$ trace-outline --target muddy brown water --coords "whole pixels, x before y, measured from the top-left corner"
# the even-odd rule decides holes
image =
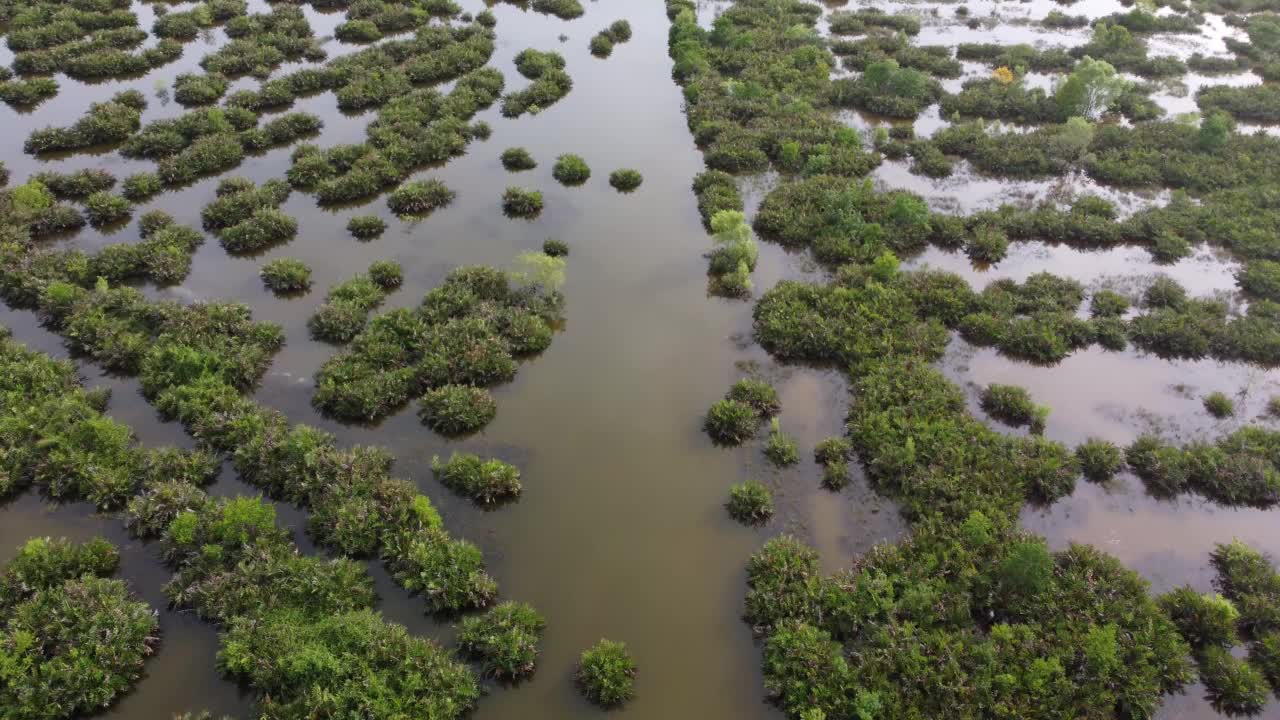
[[[253,258],[232,258],[211,238],[195,253],[192,276],[180,287],[146,293],[183,300],[234,298],[251,304],[255,318],[281,323],[288,339],[256,396],[292,419],[330,429],[345,444],[379,444],[397,456],[396,472],[414,481],[439,506],[451,531],[480,545],[504,598],[531,602],[549,622],[537,674],[516,688],[493,687],[474,715],[479,719],[600,717],[569,682],[578,652],[602,636],[625,641],[639,662],[638,698],[618,713],[628,718],[779,718],[763,698],[757,646],[741,619],[745,561],[771,534],[793,531],[820,549],[825,569],[835,570],[874,544],[899,538],[905,529],[892,502],[870,492],[860,476],[840,495],[821,491],[808,449],[841,429],[847,386],[838,371],[778,366],[750,340],[750,303],[708,297],[703,254],[710,248],[688,184],[703,164],[685,125],[679,88],[670,81],[663,3],[599,0],[572,23],[498,4],[498,48],[492,61],[513,88],[523,85],[511,58],[525,46],[562,51],[575,84],[570,95],[539,115],[508,120],[492,108],[476,117],[493,125],[493,136],[445,166],[416,174],[441,179],[459,194],[454,204],[417,223],[391,217],[382,198],[337,212],[318,208],[312,197],[296,192],[282,208],[300,221],[298,239]],[[335,349],[309,340],[304,322],[328,288],[382,258],[402,262],[407,278],[383,307],[412,306],[454,266],[478,263],[504,265],[552,236],[569,242],[566,323],[548,351],[522,365],[516,381],[496,389],[498,417],[479,437],[447,442],[419,425],[411,407],[374,427],[346,427],[318,416],[310,406],[314,372]],[[1212,362],[1167,362],[1135,353],[1080,352],[1051,369],[1012,361],[955,339],[941,367],[976,399],[977,387],[995,381],[1021,384],[1053,409],[1046,434],[1070,444],[1093,435],[1124,443],[1151,426],[1182,439],[1212,436],[1255,418],[1280,378],[1252,367]],[[1208,591],[1207,555],[1213,543],[1238,537],[1280,556],[1280,535],[1272,513],[1218,508],[1198,501],[1158,502],[1147,497],[1136,478],[1124,476],[1105,488],[1081,482],[1075,494],[1049,508],[1027,508],[1023,523],[1059,548],[1072,541],[1096,543],[1148,577],[1157,591],[1187,582]],[[163,645],[136,689],[104,715],[115,718],[161,718],[192,709],[249,717],[249,697],[215,671],[216,630],[190,615],[162,610]],[[1158,267],[1133,247],[1092,253],[1025,242],[996,268],[973,268],[962,255],[932,250],[905,263],[960,272],[976,286],[1044,270],[1076,277],[1089,286],[1135,284],[1155,272],[1169,273],[1198,295],[1231,289],[1234,263],[1206,248],[1174,266]],[[6,139],[0,153],[17,183],[38,170],[102,167],[121,177],[153,165],[102,152],[45,160],[21,154],[21,140],[35,127],[70,124],[90,103],[130,87],[152,98],[144,122],[183,112],[157,92],[226,39],[217,29],[187,46],[183,59],[140,79],[92,85],[63,79],[60,95],[27,114],[0,107]],[[117,518],[97,516],[87,504],[53,506],[31,493],[0,507],[0,563],[31,535],[105,536],[123,548],[122,575],[155,607],[164,608],[165,571],[152,548],[128,538]],[[777,474],[754,447],[728,451],[712,447],[699,427],[702,412],[746,371],[774,380],[783,396],[782,426],[798,437],[806,459],[797,469]],[[1014,184],[977,176],[962,165],[957,176],[939,182],[910,175],[905,163],[888,162],[873,174],[879,184],[919,191],[936,207],[964,210],[1083,191],[1104,192],[1130,209],[1163,199],[1104,191],[1077,177]],[[520,501],[486,513],[449,494],[429,474],[430,458],[456,450],[495,455],[519,464],[526,489]],[[1079,44],[1083,31],[1048,32],[1027,24],[1057,5],[969,3],[975,17],[1000,16],[974,31],[954,24],[954,5],[941,5],[916,42],[986,41]],[[192,443],[177,425],[160,422],[133,382],[82,364],[88,385],[112,387],[111,412],[150,445]],[[722,507],[730,483],[760,477],[778,492],[780,516],[762,530],[730,522]],[[368,563],[388,618],[447,643],[451,625],[431,617],[375,563]],[[300,257],[314,268],[314,289],[302,298],[278,299],[263,289],[256,273],[261,262],[280,256]],[[369,115],[343,115],[329,93],[294,105],[326,120],[320,145],[361,141]],[[822,276],[805,255],[762,244],[757,293],[786,278]],[[508,220],[499,212],[499,195],[509,183],[535,187],[546,195],[546,211],[533,222]],[[198,228],[200,208],[214,196],[215,178],[149,202]],[[59,339],[39,327],[31,313],[2,309],[0,321],[32,347],[66,357]],[[631,21],[635,36],[603,61],[586,52],[589,36],[620,17]],[[563,188],[550,177],[554,157],[566,151],[582,155],[594,170],[582,188]],[[260,181],[284,175],[289,147],[248,159],[234,173]],[[1215,389],[1240,396],[1245,411],[1226,424],[1207,417],[1198,398]],[[389,232],[370,243],[353,240],[344,229],[349,216],[373,212],[388,220]],[[1166,703],[1163,717],[1215,717],[1196,688]],[[1162,39],[1161,52],[1222,51],[1220,22],[1211,37]],[[303,8],[331,54],[354,50],[330,39],[343,15]],[[506,173],[497,158],[510,145],[527,147],[541,164],[533,172]],[[646,178],[639,191],[624,196],[607,187],[607,174],[618,167],[636,167]],[[133,224],[108,235],[89,229],[66,241],[88,248],[137,237]],[[1096,16],[1122,10],[1119,3],[1089,0],[1066,10]],[[255,494],[226,468],[211,492]],[[779,178],[744,179],[750,209]],[[282,520],[301,529],[306,514],[282,505]],[[916,125],[924,133],[944,123],[935,108]],[[879,5],[887,10],[927,12],[933,5]],[[155,16],[149,6],[134,3],[144,29]],[[881,121],[851,114],[850,123],[865,129]],[[719,5],[707,3],[699,15],[709,22]],[[306,552],[316,551],[300,530],[296,538]]]

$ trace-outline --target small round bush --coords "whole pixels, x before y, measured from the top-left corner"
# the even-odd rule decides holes
[[[497,409],[496,403],[486,389],[460,385],[446,385],[427,392],[420,400],[419,417],[422,422],[433,430],[444,435],[462,435],[476,432],[493,420]]]
[[[743,483],[735,485],[730,488],[730,496],[726,506],[729,513],[734,519],[747,524],[758,524],[766,521],[774,514],[773,498],[771,490],[764,484],[756,480],[749,480]]]
[[[294,293],[308,289],[311,284],[311,270],[303,261],[293,258],[278,258],[263,265],[259,273],[265,286],[277,294]]]
[[[609,182],[612,187],[620,192],[631,192],[638,188],[643,182],[643,177],[639,171],[632,169],[621,169],[611,172]]]
[[[525,603],[503,602],[480,616],[471,616],[463,619],[457,637],[458,645],[464,655],[480,662],[481,672],[488,676],[505,680],[513,680],[529,676],[534,671],[541,637],[546,625],[545,620],[535,609]]]
[[[390,194],[387,203],[389,208],[398,215],[424,215],[449,204],[457,195],[439,180],[426,180],[406,182]]]
[[[969,258],[977,262],[992,264],[999,263],[1006,256],[1008,248],[1008,239],[1004,231],[992,226],[983,226],[976,229],[973,237],[966,246],[965,251]]]
[[[772,419],[770,432],[765,444],[764,452],[766,457],[775,465],[779,467],[789,466],[798,463],[800,458],[798,446],[795,439],[781,430],[779,421],[776,417]]]
[[[1083,475],[1088,479],[1095,482],[1104,482],[1112,478],[1120,469],[1124,463],[1123,453],[1115,444],[1098,438],[1090,438],[1076,448],[1076,453]]]
[[[1091,316],[1095,318],[1104,317],[1119,317],[1125,314],[1129,307],[1129,301],[1124,295],[1110,290],[1101,290],[1094,294],[1091,300],[1090,307]]]
[[[1210,646],[1229,648],[1237,642],[1237,630],[1236,623],[1240,614],[1231,601],[1217,594],[1199,594],[1189,586],[1182,586],[1158,597],[1157,602],[1162,611],[1175,623],[1179,632],[1195,650]]]
[[[817,444],[814,451],[815,462],[823,466],[823,486],[831,490],[840,490],[848,484],[849,476],[849,469],[848,460],[852,452],[852,444],[847,438],[836,436],[825,439]]]
[[[634,697],[634,683],[637,667],[623,643],[603,639],[582,653],[575,677],[582,692],[589,701],[606,708],[620,705]]]
[[[1042,431],[1048,410],[1035,405],[1029,393],[1022,387],[993,383],[983,390],[980,400],[981,408],[994,418],[1006,424],[1016,427],[1026,425],[1031,427],[1033,432]]]
[[[522,147],[512,147],[503,151],[501,155],[501,163],[506,170],[514,172],[519,171],[530,170],[537,167],[537,163],[528,150]]]
[[[575,186],[583,184],[589,179],[591,172],[589,167],[583,158],[575,154],[563,154],[558,157],[553,169],[553,177],[564,185],[569,186]]]
[[[610,56],[613,50],[613,42],[605,33],[599,33],[591,38],[589,45],[590,53],[597,57],[606,58]]]
[[[1214,417],[1220,419],[1232,416],[1235,412],[1235,405],[1233,400],[1225,394],[1221,392],[1213,392],[1203,398],[1203,404],[1206,410]]]
[[[753,407],[739,400],[723,399],[713,404],[709,409],[704,422],[704,428],[713,441],[720,445],[738,446],[755,435],[760,423],[760,416]]]
[[[478,140],[488,140],[492,135],[492,127],[488,122],[481,121],[475,123],[468,128],[467,133],[471,139]]]
[[[629,41],[632,36],[632,29],[628,20],[624,19],[620,19],[610,24],[604,32],[616,43],[621,43]]]
[[[176,221],[170,214],[162,210],[152,210],[143,214],[139,219],[138,225],[140,236],[144,238],[150,237],[160,230],[174,224]]]
[[[400,286],[403,281],[403,272],[399,263],[388,260],[380,260],[371,264],[368,271],[369,278],[377,285],[388,291]]]
[[[438,457],[433,457],[431,467],[436,477],[442,484],[482,505],[489,505],[518,496],[522,489],[519,470],[514,466],[497,459],[483,459],[473,454],[454,454],[447,463]]]
[[[132,212],[132,204],[124,197],[104,191],[100,191],[89,195],[85,202],[85,211],[90,224],[95,227],[99,227],[128,219]]]
[[[543,197],[541,192],[513,186],[507,188],[503,194],[502,205],[504,213],[510,217],[529,218],[536,217],[543,210]]]
[[[734,383],[726,395],[727,399],[743,402],[752,407],[759,416],[767,417],[777,414],[781,408],[780,400],[774,387],[766,381],[750,378],[744,378]]]
[[[347,20],[335,28],[334,36],[341,41],[355,43],[367,43],[376,41],[382,38],[382,33],[373,21],[365,19]]]
[[[369,239],[377,237],[385,232],[387,225],[382,219],[374,215],[361,215],[352,217],[347,224],[347,230],[354,237],[360,239]]]
[[[368,311],[351,303],[343,302],[325,302],[308,319],[307,325],[311,335],[315,339],[337,344],[345,344],[354,338],[364,327],[368,318]]]
[[[566,257],[569,253],[569,246],[561,240],[548,238],[543,244],[543,253],[552,257]]]
[[[121,194],[129,201],[135,203],[144,202],[163,191],[164,187],[158,175],[150,172],[141,172],[126,177],[122,183]]]
[[[1199,660],[1200,676],[1206,687],[1208,698],[1216,711],[1230,715],[1255,715],[1261,712],[1268,700],[1268,687],[1265,679],[1259,671],[1251,665],[1232,656],[1228,650],[1220,647],[1208,647],[1201,654]]]

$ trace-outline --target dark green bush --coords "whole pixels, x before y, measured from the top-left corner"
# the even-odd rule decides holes
[[[148,172],[141,172],[130,175],[123,180],[121,187],[121,194],[129,201],[135,203],[142,203],[162,192],[164,188],[163,183],[157,174]]]
[[[1042,433],[1048,413],[1048,408],[1035,405],[1027,391],[1021,387],[992,383],[984,389],[981,396],[981,407],[991,416],[1011,426],[1029,426],[1033,433]]]
[[[620,192],[632,192],[640,186],[643,180],[642,176],[638,171],[631,169],[622,169],[611,172],[609,182],[612,187]]]
[[[1243,291],[1257,297],[1280,302],[1280,262],[1259,259],[1248,262],[1236,277],[1236,282]]]
[[[371,264],[368,270],[369,279],[374,283],[385,290],[390,291],[400,286],[403,281],[403,271],[400,265],[394,261],[380,260]]]
[[[772,491],[764,484],[756,480],[749,480],[743,483],[731,486],[728,500],[726,507],[730,515],[735,519],[746,524],[760,524],[766,522],[774,514],[774,509]]]
[[[447,463],[434,456],[430,467],[437,479],[448,488],[471,499],[475,502],[484,505],[491,505],[517,497],[521,493],[520,473],[516,467],[497,459],[483,459],[475,455],[454,453]]]
[[[90,224],[97,227],[125,221],[131,216],[133,205],[124,197],[105,191],[99,191],[91,194],[85,199],[85,211]]]
[[[1090,312],[1093,317],[1120,317],[1128,311],[1130,303],[1126,297],[1114,291],[1108,290],[1101,290],[1093,294],[1090,305]]]
[[[496,403],[488,391],[482,388],[460,385],[445,385],[429,391],[420,399],[419,417],[424,424],[443,435],[452,436],[471,434],[483,428],[496,416]]]
[[[40,183],[60,199],[83,199],[97,192],[107,192],[115,186],[117,179],[107,171],[98,169],[86,169],[70,173],[42,172],[35,175],[30,179]]]
[[[224,76],[215,73],[199,74],[180,74],[175,78],[173,94],[174,100],[184,106],[194,106],[214,104],[224,96],[228,88],[229,82]]]
[[[533,674],[539,650],[539,645],[546,623],[540,614],[529,605],[513,602],[505,602],[494,607],[483,615],[464,618],[459,628],[457,642],[463,653],[479,661],[483,674],[505,680],[517,680]]]
[[[311,282],[311,269],[303,261],[293,258],[278,258],[263,265],[259,272],[265,286],[278,294],[295,293],[309,289]]]
[[[566,257],[569,253],[569,246],[563,241],[554,238],[550,238],[543,242],[543,253],[552,257]]]
[[[1261,712],[1268,700],[1268,688],[1266,680],[1258,670],[1251,665],[1234,657],[1225,649],[1215,646],[1204,648],[1199,658],[1200,676],[1206,687],[1207,695],[1215,710],[1230,715],[1255,715]]]
[[[716,402],[709,409],[704,421],[704,428],[713,441],[719,444],[733,446],[740,445],[753,436],[760,425],[760,415],[753,406],[743,401],[731,399],[724,399]]]
[[[592,702],[605,708],[618,706],[634,698],[634,680],[637,668],[623,643],[603,639],[582,653],[574,676],[584,696]]]
[[[502,200],[503,211],[508,217],[527,218],[532,218],[540,214],[543,208],[543,197],[541,192],[518,187],[510,186],[504,192]]]
[[[1125,461],[1124,456],[1120,449],[1112,443],[1098,438],[1090,438],[1076,448],[1076,453],[1082,473],[1087,479],[1096,482],[1104,482],[1110,480],[1122,467]]]
[[[572,154],[563,154],[558,157],[553,169],[553,177],[566,186],[576,186],[585,183],[590,176],[591,172],[585,161],[579,156]]]
[[[347,225],[347,230],[354,237],[361,239],[369,239],[377,237],[383,234],[387,227],[385,222],[380,218],[374,215],[363,215],[351,217]]]
[[[399,215],[411,215],[420,216],[428,214],[441,207],[447,206],[457,195],[439,180],[427,180],[425,181],[411,181],[402,185],[389,195],[387,203],[389,208]]]
[[[1157,601],[1163,612],[1171,618],[1181,634],[1195,650],[1210,647],[1229,648],[1237,642],[1236,622],[1240,614],[1231,602],[1219,595],[1199,594],[1189,586],[1182,586],[1159,596]]]
[[[504,168],[509,171],[518,171],[534,169],[537,165],[536,161],[526,149],[521,147],[512,147],[503,151],[501,155],[501,161]]]
[[[31,108],[56,95],[59,89],[57,81],[51,78],[37,77],[23,80],[6,80],[0,83],[0,100],[16,108]]]

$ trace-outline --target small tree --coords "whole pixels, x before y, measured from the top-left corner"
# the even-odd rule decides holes
[[[1129,81],[1118,75],[1115,69],[1110,63],[1085,56],[1077,64],[1074,70],[1066,80],[1059,84],[1055,92],[1055,100],[1062,114],[1069,117],[1078,116],[1091,120],[1096,119],[1121,95],[1130,87]]]

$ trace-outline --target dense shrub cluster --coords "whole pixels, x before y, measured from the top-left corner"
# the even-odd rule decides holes
[[[502,210],[507,216],[517,218],[533,218],[540,214],[543,208],[543,194],[539,191],[510,185],[504,192],[502,198]]]
[[[866,71],[873,64],[892,60],[902,67],[927,73],[936,77],[947,78],[961,77],[962,65],[952,57],[951,47],[938,45],[920,46],[912,44],[907,36],[900,34],[878,34],[856,41],[842,41],[831,45],[832,52],[842,56],[842,64],[848,70]]]
[[[201,210],[202,223],[205,229],[217,233],[223,246],[231,253],[254,253],[291,240],[297,235],[297,221],[277,209],[288,197],[291,191],[287,184],[279,180],[270,180],[259,186],[242,176],[222,179],[217,187],[215,200]]]
[[[447,206],[457,195],[440,181],[439,180],[411,181],[403,184],[390,194],[387,201],[388,207],[396,214],[402,216],[424,216],[439,208]]]
[[[919,70],[899,65],[897,60],[891,58],[870,63],[856,79],[844,79],[833,82],[831,101],[838,106],[856,108],[895,118],[914,118],[926,107],[936,101],[942,94],[941,85]]]
[[[514,172],[533,169],[537,167],[537,163],[528,150],[522,147],[512,147],[503,151],[500,158],[503,166],[506,170]]]
[[[465,618],[459,628],[457,642],[463,653],[478,661],[485,675],[505,680],[518,680],[533,674],[539,650],[539,645],[546,623],[542,616],[533,608],[524,603],[506,602],[493,607],[483,615]]]
[[[628,168],[613,171],[610,173],[609,180],[610,185],[616,190],[623,193],[627,193],[632,192],[639,188],[643,181],[643,176],[639,171]]]
[[[563,301],[555,285],[513,280],[500,270],[484,267],[468,267],[453,271],[441,286],[429,292],[418,307],[395,310],[376,316],[352,342],[349,349],[326,362],[317,374],[314,403],[326,413],[344,419],[373,420],[390,414],[414,397],[443,386],[482,386],[511,380],[516,372],[515,358],[543,351],[550,343]],[[546,257],[562,269],[564,260]],[[453,407],[452,403],[441,403],[441,408]],[[460,417],[475,418],[469,411]]]
[[[629,41],[632,35],[632,29],[629,22],[625,19],[616,21],[592,37],[589,44],[590,51],[595,56],[605,58],[611,55],[615,45]]]
[[[0,683],[0,700],[9,716],[54,719],[69,718],[106,709],[141,678],[143,664],[159,644],[157,615],[143,602],[137,600],[122,581],[109,579],[118,565],[117,550],[100,538],[81,545],[46,538],[28,540],[13,560],[0,569],[0,667],[5,668]]]
[[[1222,504],[1270,507],[1280,501],[1280,435],[1262,428],[1250,426],[1232,432],[1213,443],[1197,442],[1180,448],[1165,443],[1151,434],[1141,437],[1126,449],[1126,460],[1153,495],[1168,497],[1187,492],[1194,492]]]
[[[306,323],[313,338],[336,344],[347,344],[365,328],[369,313],[383,302],[387,294],[400,285],[402,278],[400,265],[386,261],[379,261],[372,264],[366,274],[360,274],[334,286],[327,293],[325,301],[311,316]]]
[[[140,112],[138,108],[124,102],[118,97],[112,101],[91,104],[84,117],[65,128],[46,128],[33,131],[25,141],[24,150],[30,154],[35,154],[82,149],[94,146],[123,142],[140,128]]]
[[[265,286],[277,294],[284,294],[297,293],[307,290],[311,284],[311,268],[300,260],[293,258],[278,258],[263,265],[258,273]]]
[[[980,403],[984,411],[1001,422],[1015,427],[1027,425],[1033,433],[1042,434],[1048,414],[1048,408],[1036,405],[1027,391],[1022,387],[992,383],[982,390]]]
[[[520,473],[516,467],[496,459],[484,459],[472,454],[460,454],[454,453],[446,463],[434,456],[431,465],[433,473],[445,486],[483,505],[490,505],[514,498],[521,493]]]
[[[561,55],[553,51],[539,51],[529,48],[520,52],[516,57],[517,70],[532,82],[524,89],[506,94],[502,98],[502,114],[507,117],[518,117],[526,113],[536,114],[549,107],[565,96],[572,88],[572,79],[564,69],[565,61]]]
[[[570,20],[581,16],[585,12],[579,0],[501,0],[505,2],[526,9],[531,9],[536,12],[555,16],[564,20]]]

